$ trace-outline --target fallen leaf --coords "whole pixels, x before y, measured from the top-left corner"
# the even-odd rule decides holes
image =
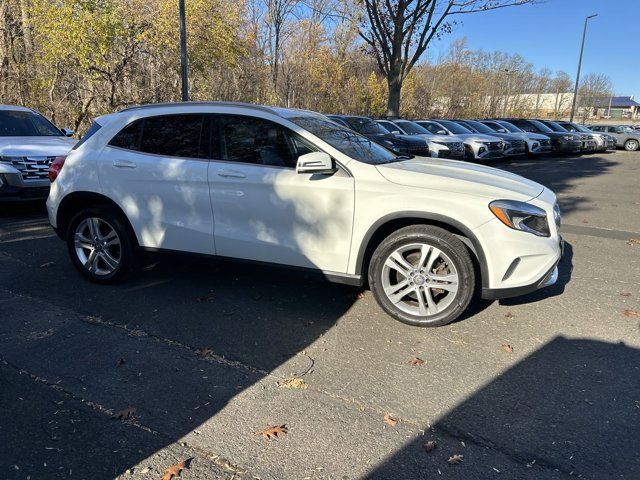
[[[180,476],[182,470],[186,467],[186,463],[184,459],[181,459],[179,462],[167,468],[164,473],[162,480],[170,480],[174,477]]]
[[[207,295],[195,297],[195,301],[200,303],[207,302],[213,299],[215,296],[213,292],[212,292],[208,294]]]
[[[640,245],[640,239],[636,238],[630,238],[626,243],[629,245]]]
[[[412,366],[419,366],[424,364],[425,362],[425,361],[417,357],[414,357],[407,361],[407,365],[408,364]]]
[[[265,438],[268,439],[276,439],[279,435],[283,435],[288,433],[288,428],[284,424],[280,426],[274,426],[267,429],[259,433]]]
[[[205,358],[212,355],[213,351],[212,349],[208,347],[206,347],[196,350],[195,354],[200,357]]]
[[[630,317],[634,316],[636,317],[640,317],[640,311],[639,311],[627,309],[622,312],[624,316]]]
[[[513,353],[513,348],[510,344],[506,343],[503,343],[502,346],[502,350],[507,353]]]
[[[278,387],[283,388],[294,388],[305,389],[309,386],[300,378],[292,377],[277,382]]]
[[[459,454],[455,454],[451,456],[450,456],[447,461],[450,464],[457,464],[463,461],[464,457],[464,456]]]
[[[587,224],[590,222],[586,219],[584,219],[583,218],[582,223]]]
[[[136,407],[134,406],[128,406],[128,407],[122,410],[118,411],[114,413],[114,418],[124,420],[132,419],[135,416],[136,412]]]
[[[394,426],[399,422],[388,413],[386,413],[383,419],[384,423],[390,426]]]
[[[432,441],[427,441],[427,442],[423,444],[423,447],[426,452],[429,453],[435,449],[436,447],[437,449],[437,443],[438,442],[430,440]]]
[[[506,317],[504,318],[514,318],[515,316],[512,312],[508,311],[504,316]]]
[[[619,292],[620,296],[625,297],[630,297],[631,295],[631,293],[629,292]]]
[[[363,299],[365,297],[365,293],[363,292],[359,292],[357,295],[357,299]]]
[[[116,368],[121,367],[124,363],[125,365],[125,359],[121,357],[116,362]]]
[[[308,327],[314,324],[314,322],[312,321],[308,321],[304,323],[305,327]]]
[[[55,262],[51,261],[50,262],[46,262],[40,265],[40,268],[49,268],[55,265]]]

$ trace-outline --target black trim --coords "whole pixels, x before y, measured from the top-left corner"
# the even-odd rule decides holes
[[[483,299],[494,300],[515,297],[525,295],[533,292],[543,287],[542,283],[544,283],[549,276],[558,265],[559,261],[558,261],[538,279],[531,284],[518,287],[492,289],[483,287],[481,295]]]
[[[418,211],[404,211],[387,215],[381,218],[372,225],[364,236],[358,252],[356,264],[356,272],[360,272],[363,278],[366,272],[362,272],[364,261],[364,257],[371,239],[377,230],[387,223],[394,220],[413,218],[435,221],[448,225],[460,231],[463,235],[469,239],[473,246],[473,251],[479,263],[481,274],[482,287],[485,288],[488,284],[489,278],[486,258],[480,243],[477,238],[468,227],[458,221],[446,216],[438,214]]]

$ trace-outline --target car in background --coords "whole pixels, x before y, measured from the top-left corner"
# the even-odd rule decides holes
[[[478,121],[474,120],[454,120],[454,121],[476,133],[495,136],[502,139],[505,145],[503,150],[506,157],[517,157],[525,155],[526,151],[526,141],[519,137],[519,136],[508,133],[502,133],[496,132],[492,129]]]
[[[405,135],[394,135],[385,128],[369,117],[359,116],[333,115],[327,115],[328,118],[335,122],[347,127],[364,136],[374,142],[384,147],[403,154],[419,156],[431,156],[427,142],[423,139]]]
[[[534,119],[512,118],[499,119],[506,121],[527,132],[541,134],[548,136],[551,140],[551,149],[552,153],[561,154],[576,154],[581,152],[582,146],[582,140],[577,134],[556,132],[543,123]]]
[[[492,160],[504,158],[504,142],[498,137],[475,133],[455,122],[448,120],[419,120],[415,122],[433,134],[440,135],[452,135],[461,138],[465,145],[465,158],[468,160]]]
[[[616,147],[616,138],[605,133],[599,133],[593,132],[586,127],[569,121],[558,120],[555,122],[570,132],[590,135],[596,141],[596,151],[603,152],[609,150],[614,150]]]
[[[14,201],[40,199],[45,199],[49,191],[49,181],[48,177],[49,167],[56,157],[66,156],[77,141],[69,138],[73,133],[70,129],[60,130],[37,111],[26,107],[7,105],[0,105],[0,201]]]
[[[424,139],[428,143],[430,152],[432,157],[459,159],[464,158],[465,149],[463,140],[454,136],[434,135],[413,121],[397,119],[399,120],[375,120],[392,133],[398,135],[414,135]]]
[[[627,126],[621,125],[594,125],[587,127],[592,131],[600,133],[607,133],[615,138],[618,147],[622,147],[628,151],[637,151],[640,147],[640,132],[637,131]]]
[[[526,154],[529,156],[536,156],[542,154],[551,152],[551,141],[549,137],[545,135],[531,132],[527,132],[508,122],[503,120],[481,120],[482,123],[498,133],[510,133],[518,136],[524,140],[526,144]]]
[[[581,153],[592,153],[596,151],[597,147],[597,143],[593,134],[591,133],[588,134],[576,132],[571,132],[554,121],[548,120],[544,120],[540,119],[539,121],[543,123],[550,128],[556,132],[563,133],[571,133],[578,136],[582,142],[581,147]]]

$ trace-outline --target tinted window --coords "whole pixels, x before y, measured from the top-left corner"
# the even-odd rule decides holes
[[[455,135],[462,134],[469,134],[473,132],[467,128],[461,125],[451,121],[445,120],[438,120],[438,123],[442,125],[451,132]]]
[[[0,136],[62,136],[62,133],[55,126],[42,116],[33,112],[12,110],[0,110]]]
[[[116,147],[133,150],[138,150],[141,130],[142,120],[136,120],[128,125],[117,134],[109,143],[109,145]]]
[[[373,120],[366,117],[347,117],[346,120],[349,125],[356,131],[362,134],[367,135],[388,134],[389,132],[383,127]]]
[[[139,150],[142,152],[166,156],[189,158],[200,158],[206,156],[202,150],[201,143],[203,115],[184,114],[180,115],[149,117],[144,120],[142,137]]]
[[[430,132],[434,134],[448,134],[442,127],[433,123],[427,122],[420,122],[419,124],[423,127]]]
[[[495,133],[495,131],[490,128],[482,123],[481,122],[469,120],[470,121],[464,121],[463,124],[468,128],[470,128],[478,132],[478,133],[489,134]]]
[[[397,122],[406,133],[411,134],[420,134],[422,135],[430,133],[428,130],[416,123],[407,121],[403,121],[401,122]]]
[[[401,130],[398,126],[391,122],[387,121],[383,121],[377,120],[376,122],[383,128],[390,133],[391,132],[396,131],[396,132]]]
[[[287,129],[273,122],[255,117],[237,116],[223,116],[221,128],[222,150],[222,159],[229,161],[283,167],[295,168],[299,156],[316,150],[313,146]]]
[[[72,150],[75,150],[83,144],[101,128],[100,124],[96,122],[93,122],[87,131],[83,136],[80,141],[73,146]]]
[[[516,133],[517,132],[522,132],[523,130],[521,129],[509,122],[504,121],[495,122],[498,124],[496,125],[502,126],[510,132]]]
[[[559,132],[568,132],[568,130],[559,124],[555,122],[551,121],[546,121],[545,124],[546,125],[554,131]]]

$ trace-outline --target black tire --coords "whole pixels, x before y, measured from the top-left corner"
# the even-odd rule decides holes
[[[100,206],[101,207],[90,207],[76,214],[70,221],[66,234],[66,241],[69,255],[74,265],[82,275],[93,282],[103,284],[109,284],[114,283],[120,280],[132,270],[135,265],[134,243],[132,239],[132,235],[126,219],[123,218],[121,213],[112,208]],[[83,263],[76,252],[75,237],[76,230],[81,223],[88,218],[96,218],[101,220],[106,225],[115,231],[119,239],[119,264],[111,273],[105,274],[100,274],[90,271]]]
[[[639,149],[640,143],[638,140],[633,139],[629,139],[625,141],[624,145],[624,149],[627,151],[636,151]]]
[[[433,327],[445,325],[457,319],[467,308],[473,296],[476,285],[474,266],[469,251],[462,241],[449,232],[441,228],[427,225],[415,225],[399,229],[384,240],[376,249],[369,264],[368,277],[369,286],[375,298],[384,311],[394,318],[406,324],[423,327]],[[418,316],[407,313],[396,306],[387,296],[382,285],[384,264],[391,254],[399,248],[418,243],[424,243],[434,246],[450,258],[458,275],[458,288],[451,303],[443,311],[427,316]]]

